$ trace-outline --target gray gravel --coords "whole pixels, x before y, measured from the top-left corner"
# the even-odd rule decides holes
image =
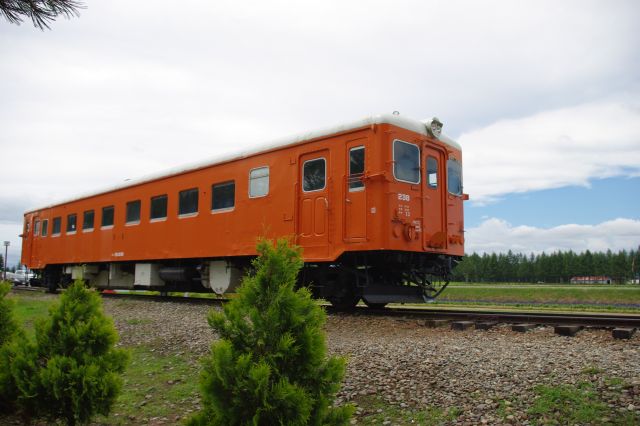
[[[453,331],[447,328],[428,329],[419,320],[346,315],[329,315],[326,328],[330,352],[348,357],[347,373],[337,402],[357,402],[374,395],[402,408],[419,410],[432,406],[461,412],[454,424],[523,424],[529,421],[526,410],[534,396],[533,387],[539,384],[575,384],[586,381],[593,382],[613,409],[640,412],[640,337],[637,333],[630,341],[615,341],[608,330],[585,330],[575,337],[554,336],[553,327],[541,327],[526,333],[515,333],[506,324],[487,331]],[[211,307],[205,305],[113,299],[105,299],[105,311],[114,317],[123,345],[151,345],[161,352],[186,354],[199,357],[207,353],[214,335],[206,322],[206,315]],[[621,391],[606,379],[621,378],[627,385]],[[361,407],[354,424],[368,415],[367,408]],[[387,424],[396,424],[395,419],[389,419]]]

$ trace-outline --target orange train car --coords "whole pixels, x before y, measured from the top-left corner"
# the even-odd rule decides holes
[[[300,276],[301,284],[310,285],[315,294],[344,309],[353,306],[361,299],[370,305],[433,299],[447,284],[449,275],[464,253],[463,201],[469,198],[462,190],[462,152],[458,144],[441,133],[442,123],[435,118],[421,122],[396,115],[380,115],[271,143],[253,150],[194,164],[24,213],[22,263],[36,271],[43,284],[52,290],[78,277],[98,288],[153,289],[163,291],[211,291],[221,294],[233,290],[254,255],[257,237],[292,236],[303,249],[304,267]]]

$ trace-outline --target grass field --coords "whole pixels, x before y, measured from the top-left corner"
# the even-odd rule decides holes
[[[460,304],[497,305],[504,304],[517,307],[555,307],[563,309],[582,310],[600,310],[628,312],[640,311],[640,286],[625,285],[621,286],[577,286],[564,284],[497,284],[475,283],[452,283],[439,297],[435,304]]]

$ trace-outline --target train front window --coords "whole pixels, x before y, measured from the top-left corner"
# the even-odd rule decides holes
[[[428,188],[434,188],[434,189],[438,187],[438,162],[436,158],[429,156],[428,155],[426,169],[427,181],[426,183]]]
[[[136,201],[127,202],[126,207],[126,224],[133,225],[131,224],[136,224],[140,223],[141,209],[141,200],[134,200]]]
[[[87,210],[89,211],[84,211],[83,216],[83,222],[82,227],[83,231],[87,231],[88,232],[94,229],[94,210]]]
[[[260,167],[262,168],[257,168],[250,171],[249,182],[249,194],[250,198],[260,197],[268,195],[269,189],[269,167]]]
[[[416,184],[420,183],[420,149],[415,145],[399,140],[395,140],[393,146],[394,176],[399,181]]]
[[[198,211],[198,188],[192,188],[194,189],[184,190],[179,193],[179,216],[188,215],[195,215]]]
[[[363,146],[350,149],[349,154],[349,172],[348,183],[350,192],[359,190],[364,187],[364,182],[361,180],[364,174],[365,160],[365,150]]]
[[[48,220],[46,219],[42,221],[42,231],[41,236],[46,237],[48,233]]]
[[[105,228],[108,227],[112,227],[114,224],[114,206],[108,206],[102,208],[102,214],[101,227]]]
[[[167,216],[167,195],[162,195],[151,198],[150,217],[151,221],[156,220],[165,219]]]
[[[61,217],[55,217],[54,219],[53,217],[52,234],[53,235],[59,235],[61,232]]]
[[[66,232],[67,234],[74,233],[76,232],[77,222],[77,215],[75,214],[69,214],[67,217],[67,221]]]
[[[217,184],[212,185],[212,191],[211,210],[213,211],[228,210],[233,208],[235,204],[235,181],[230,181],[232,182],[228,182]]]
[[[306,161],[303,166],[303,191],[308,192],[321,190],[325,188],[326,170],[326,160],[322,158]]]
[[[460,162],[452,158],[447,161],[447,180],[448,192],[453,195],[459,196],[463,194],[462,175],[462,168]]]

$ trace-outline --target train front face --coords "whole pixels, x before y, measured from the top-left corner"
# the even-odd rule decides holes
[[[428,136],[399,131],[390,134],[386,142],[389,168],[384,195],[386,199],[386,216],[381,227],[388,250],[380,259],[386,271],[382,280],[393,286],[408,287],[418,285],[425,300],[434,299],[446,286],[452,271],[464,254],[464,229],[463,202],[469,197],[463,193],[462,178],[462,152],[458,144],[433,130]]]

